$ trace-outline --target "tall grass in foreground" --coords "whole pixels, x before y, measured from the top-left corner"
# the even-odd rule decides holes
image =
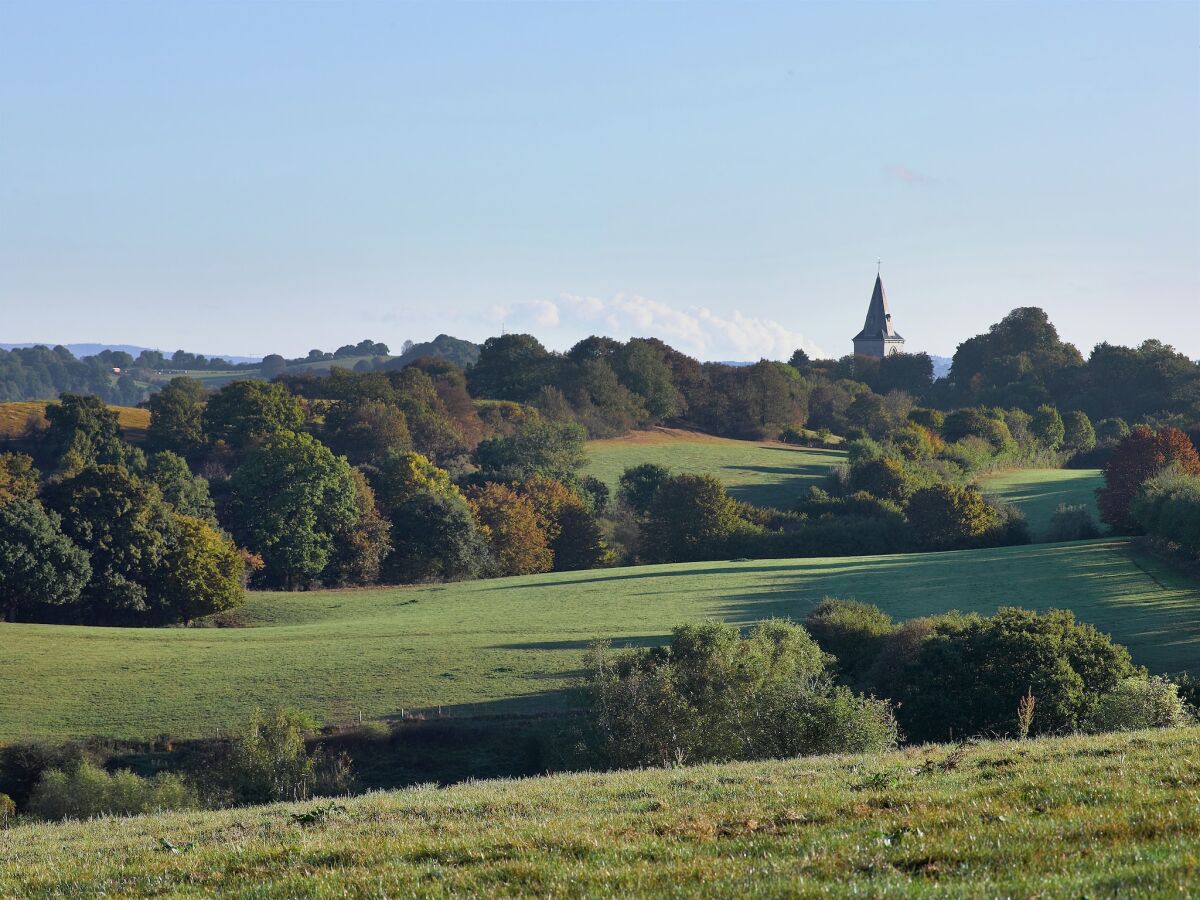
[[[894,753],[473,783],[443,790],[428,787],[345,800],[20,827],[0,832],[0,896],[161,895],[358,896],[703,894],[728,896],[818,894],[1017,896],[1187,896],[1200,879],[1200,728],[1095,736],[916,747]]]

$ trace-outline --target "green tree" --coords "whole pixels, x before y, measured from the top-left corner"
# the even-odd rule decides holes
[[[622,350],[615,355],[615,368],[622,384],[635,394],[642,398],[645,408],[651,416],[660,421],[678,415],[684,408],[684,399],[674,383],[673,374],[662,353],[654,343],[636,338],[629,341]]]
[[[487,571],[490,563],[487,543],[469,506],[458,492],[437,493],[431,490],[416,490],[393,507],[390,513],[391,532],[394,549],[385,562],[384,573],[387,580],[396,582],[449,581],[479,577]]]
[[[822,651],[802,627],[783,621],[760,622],[744,637],[736,626],[714,623],[676,627],[668,647],[629,651],[615,656],[601,643],[588,656],[591,714],[598,746],[609,764],[620,767],[673,765],[794,756],[826,752],[860,752],[886,749],[897,742],[896,722],[887,703],[860,697],[832,684],[826,673]]]
[[[60,529],[60,519],[54,512],[47,512],[34,500],[16,499],[0,505],[0,608],[9,621],[17,621],[39,608],[69,605],[77,601],[91,574],[87,553],[75,545]]]
[[[344,401],[335,404],[326,414],[324,430],[325,443],[336,453],[344,456],[354,465],[375,463],[391,451],[405,452],[412,449],[413,443],[405,415],[398,407],[381,401],[368,400],[360,402]]]
[[[241,544],[263,558],[262,580],[269,585],[293,589],[307,585],[318,579],[331,562],[335,535],[352,527],[361,515],[357,484],[349,464],[310,435],[284,431],[272,434],[252,450],[230,479],[230,528]]]
[[[641,530],[641,552],[647,560],[655,562],[676,562],[709,559],[727,552],[729,540],[740,531],[750,530],[750,526],[738,514],[736,503],[728,496],[722,484],[711,475],[675,475],[660,486],[651,504]]]
[[[1048,404],[1043,404],[1037,408],[1033,415],[1030,428],[1039,445],[1044,449],[1055,451],[1061,447],[1064,441],[1065,431],[1064,421],[1056,408]]]
[[[550,422],[535,414],[526,418],[511,435],[483,440],[475,450],[476,463],[488,478],[506,481],[522,481],[534,474],[544,475],[560,480],[570,480],[586,461],[586,431],[575,422]]]
[[[147,443],[152,449],[173,451],[185,455],[193,453],[205,444],[204,416],[207,394],[205,387],[199,380],[184,376],[172,379],[165,387],[150,398],[149,405],[151,417],[147,435]]]
[[[179,514],[199,519],[215,525],[214,504],[210,495],[207,480],[192,473],[185,459],[170,450],[150,455],[146,475],[148,480],[158,487],[163,497]]]
[[[525,402],[532,400],[542,386],[554,382],[555,360],[540,342],[529,334],[509,334],[487,339],[480,349],[479,360],[468,370],[468,381],[472,394],[477,397]]]
[[[1063,448],[1072,453],[1083,453],[1091,450],[1096,446],[1097,436],[1091,421],[1085,413],[1077,410],[1068,412],[1063,418],[1064,430]]]
[[[81,597],[85,619],[92,624],[128,624],[169,621],[175,599],[159,589],[161,570],[167,555],[174,514],[156,486],[117,466],[92,466],[47,487],[44,492],[45,503],[62,517],[64,533],[91,555],[92,576]]]
[[[961,486],[949,483],[939,483],[917,490],[908,501],[906,515],[921,546],[929,550],[948,550],[971,546],[999,524],[995,511],[986,502],[983,496],[974,485]]]
[[[204,428],[211,440],[222,440],[236,447],[245,447],[253,437],[271,435],[281,432],[294,432],[304,424],[304,414],[300,402],[281,384],[250,380],[234,381],[209,398],[203,417]]]
[[[58,469],[67,472],[77,472],[88,465],[122,465],[126,463],[129,449],[122,439],[116,410],[109,408],[99,397],[63,394],[58,401],[48,406],[45,414],[49,425],[42,438],[44,451],[47,457],[53,460]]]
[[[357,469],[351,469],[350,473],[355,483],[357,515],[352,524],[333,533],[333,550],[330,562],[322,577],[324,583],[345,586],[349,585],[362,586],[372,584],[378,580],[384,561],[392,549],[389,523],[378,511],[375,495],[365,475]]]

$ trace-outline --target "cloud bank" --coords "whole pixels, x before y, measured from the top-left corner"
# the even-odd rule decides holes
[[[535,300],[495,309],[492,318],[510,332],[527,331],[541,338],[549,332],[570,343],[594,333],[623,340],[633,337],[657,337],[677,349],[702,360],[756,361],[761,358],[787,360],[796,349],[803,349],[812,356],[821,357],[826,355],[803,334],[789,329],[777,321],[744,315],[738,311],[727,317],[702,307],[679,308],[633,294],[620,293],[608,299],[564,294],[552,300]]]

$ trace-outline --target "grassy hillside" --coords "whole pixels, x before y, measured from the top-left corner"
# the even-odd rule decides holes
[[[852,558],[697,563],[555,574],[427,587],[254,595],[243,614],[257,628],[119,629],[0,623],[0,740],[20,737],[201,735],[243,718],[253,706],[289,703],[331,720],[398,715],[401,710],[446,705],[451,711],[508,712],[563,708],[586,646],[598,637],[643,644],[664,642],[672,626],[708,617],[744,624],[775,615],[800,619],[824,596],[859,597],[904,618],[956,608],[990,613],[1002,605],[1069,608],[1131,648],[1135,660],[1158,672],[1200,668],[1200,583],[1133,552],[1125,541],[1097,541],[949,553]]]
[[[48,403],[44,401],[0,402],[0,440],[18,438],[22,436],[31,421],[44,421],[44,413]],[[126,439],[136,443],[144,439],[150,420],[149,410],[127,407],[116,407],[119,418],[119,423],[125,434]]]
[[[648,462],[665,466],[677,473],[710,474],[721,480],[735,498],[753,503],[788,508],[813,484],[824,478],[831,468],[845,462],[845,453],[837,450],[810,449],[780,443],[740,441],[673,429],[657,428],[635,433],[619,438],[588,442],[589,463],[584,473],[598,477],[615,490],[619,478],[625,468]]]
[[[240,895],[260,897],[510,895],[903,896],[1184,896],[1194,893],[1200,860],[1200,729],[1193,729],[968,745],[960,750],[934,745],[878,756],[817,757],[777,762],[552,777],[371,794],[335,804],[313,803],[20,827],[0,832],[0,896]]]
[[[1026,514],[1034,540],[1045,535],[1052,515],[1060,504],[1083,505],[1090,510],[1094,520],[1099,524],[1095,491],[1105,483],[1100,470],[1091,469],[1085,470],[1025,469],[991,475],[980,480],[981,487],[987,493],[996,495],[1017,506]]]

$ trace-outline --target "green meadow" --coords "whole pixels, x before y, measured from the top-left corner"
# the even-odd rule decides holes
[[[1200,670],[1200,585],[1117,539],[970,551],[873,557],[696,563],[575,572],[408,588],[254,594],[239,615],[247,627],[140,629],[0,624],[0,740],[97,735],[126,738],[203,735],[243,719],[254,706],[295,705],[328,721],[397,716],[404,710],[437,708],[453,713],[506,713],[561,709],[570,704],[584,649],[598,637],[638,645],[664,643],[672,626],[713,617],[741,624],[776,616],[802,619],[823,596],[852,597],[877,604],[900,619],[953,609],[990,613],[1003,605],[1068,608],[1130,648],[1135,661],[1157,671]]]
[[[760,505],[790,508],[812,485],[820,482],[832,468],[845,462],[846,454],[841,450],[805,448],[782,443],[735,440],[673,429],[657,428],[612,439],[590,441],[587,446],[589,461],[583,473],[599,478],[615,491],[620,476],[626,468],[645,463],[653,463],[667,467],[677,474],[709,474],[719,479],[736,499]]]
[[[1065,469],[1025,469],[1000,473],[982,478],[979,484],[986,493],[997,496],[1018,507],[1025,513],[1034,540],[1044,536],[1049,526],[1051,517],[1060,504],[1086,506],[1099,526],[1096,490],[1105,484],[1102,472],[1096,469],[1079,470]]]
[[[761,896],[1180,897],[1194,895],[1200,864],[1200,728],[948,746],[928,745],[880,755],[811,757],[781,761],[480,782],[441,789],[430,786],[340,800],[15,827],[0,831],[0,895],[28,897],[98,896],[395,897],[496,896]]]

